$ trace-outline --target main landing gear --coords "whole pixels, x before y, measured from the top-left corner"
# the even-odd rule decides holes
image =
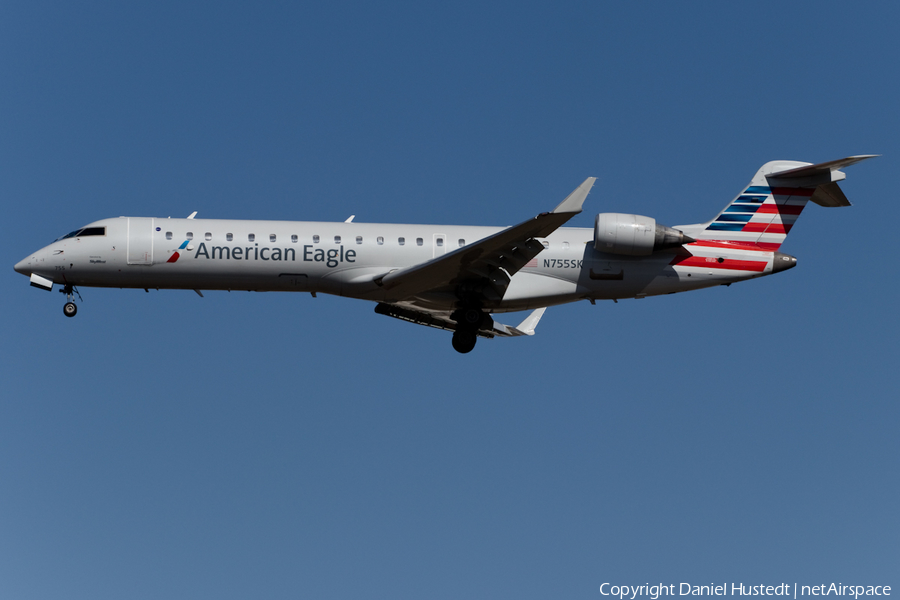
[[[473,331],[462,329],[457,329],[453,334],[452,341],[452,345],[455,350],[460,353],[467,353],[474,349],[477,339],[477,334]]]
[[[67,301],[63,308],[64,315],[68,317],[74,317],[77,313],[77,307],[74,301],[74,297],[76,294],[81,302],[83,300],[78,291],[74,286],[66,284],[60,292],[65,294]]]
[[[455,311],[452,317],[457,323],[457,329],[453,332],[452,342],[453,348],[460,353],[467,353],[474,349],[477,341],[477,331],[482,328],[488,327],[492,327],[492,320],[490,316],[478,309],[474,308],[465,308]]]

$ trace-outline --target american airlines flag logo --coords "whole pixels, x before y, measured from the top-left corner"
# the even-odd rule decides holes
[[[537,258],[534,258],[525,264],[523,268],[537,268],[538,266],[538,262]]]

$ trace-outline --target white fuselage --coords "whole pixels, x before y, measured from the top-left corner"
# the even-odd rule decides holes
[[[452,310],[457,300],[452,294],[424,294],[415,298],[395,298],[375,281],[387,273],[424,263],[504,229],[472,226],[149,218],[120,217],[93,222],[88,228],[104,228],[104,234],[63,238],[34,253],[16,265],[17,272],[39,275],[61,285],[130,288],[320,292],[379,302],[401,302],[434,310]],[[607,254],[594,249],[593,229],[561,227],[541,241],[546,249],[515,275],[501,300],[484,305],[489,312],[515,311],[581,300],[633,298],[691,290],[772,274],[775,252],[732,247],[727,244],[687,244],[688,252],[663,251],[640,257]],[[691,233],[691,226],[684,226],[685,233]]]

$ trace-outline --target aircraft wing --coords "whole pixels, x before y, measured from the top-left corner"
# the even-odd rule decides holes
[[[379,303],[375,308],[376,313],[418,324],[451,331],[455,331],[459,325],[451,318],[449,311],[434,311],[406,305]],[[535,328],[546,310],[546,307],[533,310],[518,326],[511,326],[498,323],[490,319],[488,323],[476,332],[479,336],[488,338],[499,337],[531,336],[535,334]]]
[[[503,297],[512,277],[543,249],[543,244],[535,238],[546,237],[582,210],[582,205],[596,179],[592,177],[587,179],[551,212],[543,213],[531,219],[427,262],[404,269],[391,272],[375,279],[376,283],[385,289],[388,302],[396,302],[427,292],[445,289],[454,290],[463,285],[496,301]]]

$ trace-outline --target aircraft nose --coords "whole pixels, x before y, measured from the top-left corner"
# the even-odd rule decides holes
[[[30,276],[32,272],[31,267],[31,261],[30,257],[22,260],[17,263],[14,267],[15,271],[24,275]]]

